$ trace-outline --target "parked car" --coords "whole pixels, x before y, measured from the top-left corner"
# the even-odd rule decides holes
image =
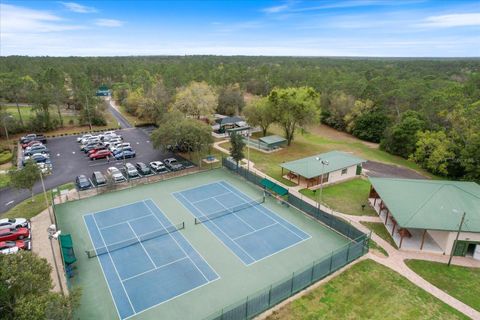
[[[135,151],[131,150],[124,150],[115,154],[114,155],[115,159],[119,160],[124,159],[131,158],[135,158],[136,154]]]
[[[165,166],[169,169],[173,171],[180,170],[183,168],[183,165],[178,162],[175,158],[166,158],[168,159],[164,159]]]
[[[105,146],[104,145],[103,143],[92,143],[94,144],[89,144],[84,147],[83,151],[88,154],[89,151],[95,149],[101,148]]]
[[[106,184],[107,182],[107,181],[104,175],[99,171],[94,171],[92,175],[92,182],[97,186],[101,186]]]
[[[49,154],[51,152],[43,145],[39,145],[41,146],[28,147],[24,153],[24,156],[30,156],[37,153],[45,154]]]
[[[152,173],[152,172],[151,168],[146,165],[145,163],[141,162],[137,162],[135,165],[136,168],[140,174],[144,175],[148,175]]]
[[[123,142],[123,143],[116,144],[112,147],[110,149],[114,154],[115,152],[115,151],[126,148],[131,148],[131,147],[130,143],[127,142]]]
[[[154,162],[150,162],[149,165],[152,169],[154,171],[158,173],[165,172],[169,171],[168,170],[163,162],[159,161],[152,161]]]
[[[78,143],[83,142],[81,141],[85,139],[85,141],[89,138],[93,136],[92,134],[85,134],[80,137],[77,137],[77,141]]]
[[[30,232],[28,228],[27,228],[21,227],[23,228],[11,229],[4,229],[0,230],[0,241],[14,241],[19,239],[21,240],[27,238],[29,238],[30,234]]]
[[[97,152],[102,150],[106,150],[107,149],[103,144],[102,146],[98,146],[88,151],[87,154],[90,155]]]
[[[139,173],[138,171],[133,164],[129,163],[126,163],[124,167],[124,169],[126,173],[130,178],[139,177]]]
[[[126,151],[135,151],[130,147],[125,147],[123,148],[118,148],[114,149],[115,150],[111,152],[115,155],[121,152]]]
[[[82,139],[81,144],[81,146],[83,146],[93,143],[97,143],[101,142],[100,138],[96,136],[94,136],[84,139]]]
[[[85,175],[80,175],[76,177],[75,182],[76,185],[79,190],[86,190],[91,188],[93,186]]]
[[[21,250],[30,250],[31,248],[31,242],[28,240],[17,240],[15,241],[1,241],[0,244],[0,254],[11,254],[16,253]]]
[[[31,159],[33,161],[36,163],[50,163],[50,160],[48,155],[46,154],[42,154],[38,153],[30,156],[25,157],[22,161],[22,165],[25,165],[26,161]]]
[[[107,174],[112,178],[115,183],[124,181],[126,180],[125,178],[118,168],[114,167],[109,167],[107,170]]]
[[[37,166],[42,173],[45,174],[51,173],[53,167],[51,163],[43,163],[39,162],[41,163],[36,163]]]
[[[109,140],[109,141],[105,143],[108,147],[114,146],[115,144],[122,143],[122,139],[118,137],[116,137]]]
[[[110,151],[105,149],[106,150],[100,150],[96,152],[89,155],[90,160],[94,160],[103,159],[108,157],[112,157],[113,155]]]
[[[13,229],[23,227],[29,227],[29,223],[27,219],[21,218],[3,218],[5,219],[0,219],[0,230],[3,229]]]
[[[22,144],[22,148],[25,149],[28,147],[30,147],[34,145],[43,145],[43,143],[40,143],[42,142],[35,140],[33,140]]]
[[[35,140],[43,143],[47,143],[47,140],[45,136],[40,134],[29,134],[20,138],[20,143],[24,144],[25,143]]]

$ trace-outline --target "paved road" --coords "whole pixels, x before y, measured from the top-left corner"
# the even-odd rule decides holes
[[[51,157],[53,165],[53,174],[45,178],[45,185],[47,190],[69,182],[73,182],[77,175],[84,174],[89,178],[94,171],[105,172],[109,166],[115,166],[120,167],[123,165],[122,161],[111,161],[108,164],[105,159],[94,161],[90,161],[86,155],[80,150],[79,145],[76,141],[76,136],[49,138],[47,145],[51,153]],[[133,128],[116,131],[123,136],[125,142],[130,142],[132,146],[136,151],[137,157],[133,159],[127,159],[126,162],[143,162],[147,163],[156,160],[161,160],[175,155],[174,154],[168,152],[166,153],[152,148],[149,136],[145,130]],[[11,188],[7,188],[0,191],[0,214],[4,212],[30,196],[29,191],[21,191]],[[34,187],[34,193],[38,193],[42,191],[39,181]],[[181,161],[182,159],[176,155],[174,156]]]
[[[426,179],[428,178],[415,171],[410,169],[393,165],[381,163],[368,160],[363,166],[366,172],[366,175],[370,177],[395,178],[420,179]]]
[[[116,119],[122,129],[127,128],[132,128],[132,125],[123,117],[119,111],[115,108],[111,99],[108,99],[107,102],[109,106],[109,110]]]

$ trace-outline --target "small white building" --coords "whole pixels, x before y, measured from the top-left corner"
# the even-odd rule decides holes
[[[315,189],[321,184],[326,185],[341,182],[345,180],[351,179],[361,174],[362,170],[362,164],[367,161],[347,153],[338,151],[333,151],[305,158],[283,163],[281,164],[283,177],[293,182],[306,187]]]
[[[383,178],[371,178],[370,181],[372,185],[369,197],[370,204],[375,208],[399,248],[404,250],[425,251],[442,254],[450,255],[453,249],[454,255],[471,257],[480,260],[480,186],[473,182]],[[460,227],[461,218],[465,212],[465,219]],[[455,242],[460,226],[459,241]]]

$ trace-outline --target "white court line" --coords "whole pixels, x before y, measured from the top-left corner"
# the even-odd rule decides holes
[[[234,215],[236,217],[248,226],[250,229],[255,230],[257,230],[249,224],[244,220],[238,216],[235,212],[230,212],[230,214]],[[227,210],[232,210],[232,209],[225,206],[220,202],[217,199],[213,198],[214,200]],[[245,209],[250,208],[248,207],[244,208],[242,208],[242,210]]]
[[[117,223],[104,227],[98,229],[101,230],[103,230],[120,225],[125,223],[129,223],[129,222],[145,218],[152,215],[153,214],[148,214],[143,216],[131,219]]]
[[[111,290],[110,285],[105,274],[102,263],[101,264],[100,259],[96,259],[99,265],[105,280],[107,288],[108,288],[110,294],[116,310],[117,314],[120,319],[122,319],[122,317],[120,315],[118,307],[116,301],[113,296],[113,294]],[[93,218],[93,214],[85,214],[83,217],[85,225],[91,241],[93,246],[93,241],[92,236],[89,229],[85,219],[86,216],[92,216]]]
[[[214,219],[206,221],[206,222],[210,222],[222,233],[230,240],[235,244],[236,244],[239,249],[241,250],[249,257],[254,261],[257,261],[252,256],[241,247],[229,236],[213,221]],[[226,247],[236,255],[236,254],[231,248],[226,245],[223,240],[219,238],[216,234],[212,232],[222,243],[224,243]],[[193,206],[200,212],[203,216],[209,218],[204,214],[203,214],[199,208],[194,204],[190,204]],[[188,201],[181,193],[180,195],[188,202]],[[245,265],[246,265],[241,258],[237,256]]]
[[[136,201],[121,205],[120,205],[106,209],[92,213],[92,215],[93,215],[106,212],[123,207],[129,206],[137,203],[141,203],[143,201]]]
[[[279,223],[277,222],[274,223],[269,225],[268,225],[259,229],[257,229],[253,231],[242,235],[235,238],[232,238],[233,241],[237,241],[236,240],[252,234],[258,231],[260,231],[268,228],[277,224]]]
[[[200,272],[207,282],[209,282],[208,278],[204,275],[204,274],[193,261],[183,248],[171,234],[168,235],[174,240],[177,245],[190,260],[194,265],[199,272]],[[149,209],[152,214],[153,214],[163,227],[164,228],[166,229],[165,225],[161,222],[159,218],[154,214],[150,207],[143,201],[145,206]]]
[[[187,257],[185,256],[181,258],[180,258],[165,264],[146,271],[135,275],[128,278],[123,279],[122,281],[125,282],[127,281],[135,278],[150,272],[161,269],[162,268],[180,261],[187,259]]]
[[[229,191],[227,192],[216,195],[206,198],[200,199],[202,200],[193,201],[189,202],[193,204],[194,203],[202,202],[207,200],[214,199],[217,197],[233,193],[227,189]],[[226,189],[225,187],[224,189]]]
[[[215,281],[221,278],[215,270],[201,254],[201,253],[196,250],[195,248],[184,235],[182,237],[190,246],[195,252],[197,254],[201,257],[202,261],[206,263],[211,270],[217,277],[216,279],[209,281],[211,282]],[[167,220],[171,223],[169,219],[168,218],[155,203],[152,199],[149,198],[148,200],[164,215]],[[179,200],[175,198],[177,201]],[[146,203],[147,205],[148,207],[148,203]]]
[[[136,313],[136,312],[135,308],[134,308],[129,296],[119,274],[115,264],[110,254],[110,252],[108,252],[109,257],[111,261],[116,273],[119,280],[125,293],[128,300],[132,309],[134,312],[135,315]],[[106,245],[105,241],[102,234],[101,234],[100,230],[98,230],[101,237],[102,238],[102,242]],[[92,215],[94,221],[97,228],[98,229],[98,225],[94,215]]]
[[[134,230],[131,226],[129,222],[127,222],[128,225],[136,237],[136,238],[142,247],[144,251],[148,257],[155,268],[157,268],[157,267],[150,255],[148,253],[144,246],[142,240],[141,242],[139,238],[138,237],[138,236]]]
[[[268,215],[255,206],[255,209],[262,213],[264,215],[279,222],[279,221],[275,219],[277,218],[283,221],[289,225],[300,231],[308,236],[308,238],[304,239],[299,235],[295,232],[287,228],[283,225],[279,223],[284,228],[294,235],[302,240],[310,239],[311,235],[300,229],[288,221],[271,210],[269,208],[263,207],[265,209],[270,213],[274,215],[275,218],[272,217]],[[250,199],[250,197],[249,196],[227,182],[223,180],[223,182],[227,184],[226,188],[232,191],[232,189],[237,192],[244,200],[246,199]]]

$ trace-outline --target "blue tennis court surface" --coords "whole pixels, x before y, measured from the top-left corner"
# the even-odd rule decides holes
[[[120,318],[125,319],[195,289],[219,278],[216,273],[183,236],[180,231],[172,232],[176,228],[150,199],[84,216],[84,220],[103,271]]]
[[[212,233],[221,241],[246,265],[250,265],[258,261],[295,245],[310,238],[309,235],[260,204],[248,205],[255,201],[225,181],[221,181],[174,193],[174,195],[196,218],[201,220]],[[221,215],[213,219],[206,219],[206,217],[217,213]],[[231,210],[231,214],[221,214],[227,210]]]

